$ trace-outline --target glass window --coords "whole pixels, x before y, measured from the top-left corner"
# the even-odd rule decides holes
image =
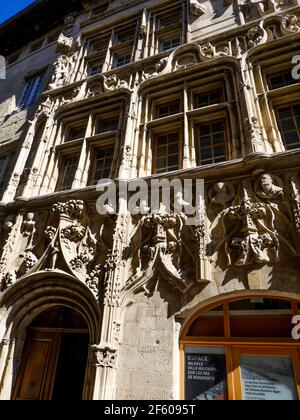
[[[131,61],[131,55],[127,54],[129,55],[120,56],[116,55],[114,57],[114,63],[113,67],[116,68],[129,64]]]
[[[225,350],[224,347],[213,347],[185,346],[185,400],[228,400],[227,383],[227,374]]]
[[[61,180],[59,188],[62,191],[71,189],[75,176],[76,171],[78,166],[78,162],[79,160],[78,156],[71,156],[73,157],[68,157],[64,158],[63,163],[61,176]]]
[[[242,388],[243,400],[298,400],[296,385],[295,381],[293,365],[291,357],[276,356],[244,355],[240,355],[241,380]]]
[[[96,154],[94,168],[92,176],[92,185],[95,185],[101,179],[109,178],[111,171],[113,162],[114,148],[115,147],[109,147],[101,149],[100,149],[96,151]]]
[[[0,156],[0,193],[3,192],[4,187],[5,189],[7,179],[9,175],[10,164],[11,160],[11,155],[3,155],[5,156]]]
[[[159,20],[160,26],[161,28],[165,28],[172,25],[180,22],[181,20],[181,9],[179,8],[174,10],[164,12],[159,15]]]
[[[119,125],[119,118],[115,118],[113,119],[101,120],[100,119],[98,128],[97,133],[101,133],[113,131],[117,130]]]
[[[27,108],[31,107],[35,103],[40,91],[42,83],[43,78],[43,74],[35,77],[28,80],[27,81],[22,94],[21,98],[19,102],[19,107],[21,110],[25,110]]]
[[[160,44],[160,50],[161,52],[176,48],[181,45],[180,39],[181,38],[177,37],[176,38],[163,41]]]
[[[102,71],[102,67],[103,67],[102,63],[91,63],[89,66],[88,72],[89,76],[93,76],[101,73]]]
[[[279,74],[273,75],[269,77],[269,83],[270,89],[277,89],[283,87],[292,85],[299,82],[292,77],[292,70],[289,71],[281,74]]]
[[[72,128],[71,128],[69,133],[68,140],[69,141],[80,139],[84,138],[85,137],[86,127],[74,127]]]
[[[195,95],[195,108],[200,108],[208,106],[222,103],[224,101],[223,92],[222,90],[216,90],[216,91],[205,93],[203,93]]]
[[[157,116],[158,118],[162,118],[167,116],[176,114],[180,112],[180,102],[178,101],[174,102],[160,105],[157,107]]]
[[[199,164],[202,165],[226,161],[225,133],[225,125],[224,121],[216,121],[206,124],[201,124],[199,127]]]
[[[180,145],[179,138],[179,132],[158,136],[156,140],[156,150],[155,165],[154,170],[156,174],[172,171],[179,169],[180,151],[179,149]]]
[[[291,106],[277,109],[278,120],[279,122],[279,126],[285,146],[287,150],[295,149],[300,147],[300,105]]]

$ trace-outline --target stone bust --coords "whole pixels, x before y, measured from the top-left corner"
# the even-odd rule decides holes
[[[283,189],[281,186],[277,185],[279,182],[279,178],[273,176],[267,173],[263,173],[259,178],[255,185],[255,191],[257,195],[261,198],[269,199],[280,198],[283,196]],[[275,181],[278,180],[277,184]]]

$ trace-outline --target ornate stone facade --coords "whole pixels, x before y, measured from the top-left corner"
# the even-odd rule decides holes
[[[179,365],[178,346],[181,326],[194,311],[225,296],[275,293],[278,297],[288,295],[300,301],[300,150],[299,127],[299,81],[274,88],[272,76],[278,76],[277,67],[286,75],[292,70],[292,57],[300,52],[300,0],[268,1],[237,1],[238,8],[230,1],[149,2],[111,2],[108,10],[99,15],[92,11],[90,2],[56,30],[58,38],[35,54],[34,69],[21,61],[9,66],[8,76],[13,78],[20,69],[25,78],[45,70],[44,55],[48,65],[35,107],[20,111],[7,97],[22,94],[0,84],[0,172],[6,181],[1,186],[0,219],[0,399],[11,399],[13,385],[11,378],[16,361],[21,357],[26,329],[39,312],[35,299],[44,310],[53,303],[71,305],[82,311],[89,326],[90,336],[88,382],[84,390],[85,399],[179,399]],[[162,205],[153,213],[146,202],[141,201],[139,215],[122,211],[122,197],[106,216],[96,211],[97,198],[103,193],[96,190],[94,172],[98,162],[107,158],[110,149],[108,172],[98,170],[103,176],[127,181],[142,177],[150,184],[151,179],[205,180],[205,196],[197,215],[197,225],[189,226],[186,215],[172,212]],[[160,134],[179,132],[181,152],[176,172],[158,171],[157,143]],[[216,157],[205,160],[203,144],[209,138],[201,135],[201,125],[216,120],[224,124],[217,134],[210,132],[211,144],[226,131],[223,144],[209,149]],[[293,108],[299,138],[292,143],[282,130],[279,111]],[[76,164],[70,186],[64,177],[66,162],[75,156]],[[115,29],[125,10],[128,14],[127,31]],[[9,169],[1,172],[2,156],[11,156]],[[162,111],[163,105],[179,103],[177,111]],[[218,159],[218,148],[224,149],[225,159]],[[216,102],[209,94],[218,92],[219,98]],[[164,14],[170,8],[171,18]],[[84,124],[85,134],[79,133]]]

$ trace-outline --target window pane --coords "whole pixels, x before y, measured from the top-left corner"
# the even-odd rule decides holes
[[[23,110],[33,105],[35,102],[40,90],[43,78],[43,75],[39,76],[27,81],[23,91],[23,93],[19,103],[19,107],[22,111]]]
[[[300,119],[298,116],[300,112],[300,105],[295,105],[297,106],[293,106],[286,108],[278,109],[277,112],[279,120],[279,126],[285,146],[287,150],[294,149],[300,147],[300,124],[299,126]]]
[[[68,190],[72,188],[72,186],[77,168],[78,166],[78,160],[79,160],[77,156],[73,156],[75,157],[70,157],[65,159],[63,163],[63,167],[62,174],[60,190]]]
[[[4,191],[3,190],[5,187],[6,182],[9,175],[9,171],[11,159],[11,157],[10,155],[6,155],[4,156],[0,156],[0,193]]]
[[[227,373],[225,352],[223,347],[207,347],[185,346],[185,400],[228,400],[227,385]]]
[[[100,179],[109,178],[111,172],[113,161],[114,148],[113,147],[109,147],[106,149],[101,149],[97,150],[96,157],[94,173],[92,175],[92,183],[93,185],[97,184]]]
[[[199,154],[200,160],[199,164],[207,164],[221,162],[226,160],[226,156],[225,137],[224,131],[225,129],[223,121],[218,121],[207,124],[204,124],[199,127]]]
[[[172,171],[179,169],[179,133],[175,132],[164,136],[159,136],[157,139],[156,155],[154,158],[156,161],[155,168],[157,173],[161,173],[165,172]]]
[[[262,356],[242,355],[240,358],[242,386],[243,392],[243,400],[298,400],[292,360],[290,357],[272,356]]]

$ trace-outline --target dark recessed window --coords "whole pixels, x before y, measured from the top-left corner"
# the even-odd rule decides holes
[[[221,120],[222,121],[217,121],[199,125],[199,164],[202,165],[214,163],[221,162],[226,160],[225,133],[225,122]]]
[[[109,146],[106,148],[100,149],[96,151],[96,153],[93,171],[92,175],[92,179],[91,181],[92,185],[96,185],[99,180],[109,178],[111,171],[113,162],[114,148]]]
[[[222,90],[217,90],[212,92],[197,94],[196,93],[194,102],[195,104],[195,108],[200,108],[208,106],[222,103],[224,100],[223,94]]]
[[[294,79],[292,76],[292,71],[289,71],[281,74],[273,75],[269,77],[269,81],[270,89],[276,89],[295,84],[299,82],[299,81]]]
[[[0,156],[0,193],[2,193],[6,185],[7,180],[9,175],[11,159],[11,155],[2,155],[4,156]]]
[[[19,103],[19,107],[22,111],[23,110],[30,107],[35,103],[38,96],[40,92],[41,87],[43,78],[43,74],[34,77],[27,80]]]
[[[78,165],[79,160],[78,156],[72,156],[70,157],[65,157],[63,161],[61,177],[60,176],[59,190],[63,191],[71,189],[75,176],[75,175]]]
[[[167,27],[175,24],[181,22],[181,13],[180,9],[176,9],[178,10],[174,10],[163,13],[159,15],[159,20],[160,26],[161,28],[165,28]]]
[[[298,148],[300,147],[300,105],[293,106],[282,108],[277,109],[278,120],[279,122],[279,126],[285,146],[287,150]]]
[[[135,26],[128,29],[120,30],[116,32],[115,37],[115,45],[122,44],[127,42],[131,42],[134,40],[135,32]]]
[[[102,67],[103,67],[102,63],[93,63],[89,65],[89,71],[88,69],[89,76],[93,76],[101,73],[102,71]]]
[[[154,172],[158,174],[161,173],[177,170],[179,169],[180,155],[180,151],[179,149],[180,145],[179,136],[179,132],[175,132],[170,134],[162,135],[157,136],[156,141],[155,147],[154,166]]]
[[[115,119],[100,120],[99,123],[97,133],[101,133],[113,131],[117,130],[119,125],[119,118],[113,118]]]
[[[70,129],[68,137],[68,141],[70,141],[84,138],[85,136],[86,128],[84,127],[75,127]]]
[[[175,101],[175,102],[159,105],[157,108],[157,116],[158,118],[162,118],[167,116],[176,114],[180,112],[180,101]]]

